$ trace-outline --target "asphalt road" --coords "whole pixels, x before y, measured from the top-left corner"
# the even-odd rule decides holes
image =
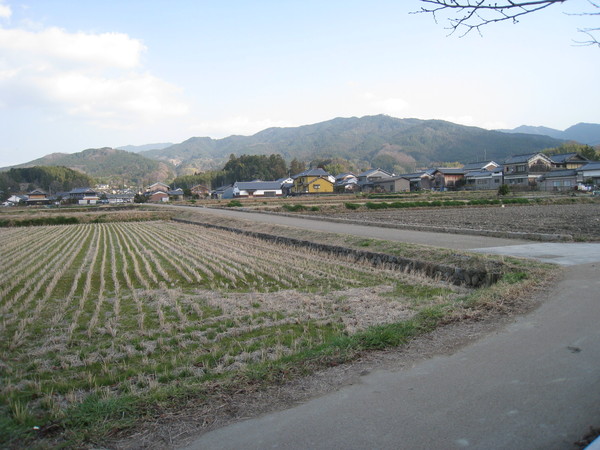
[[[439,246],[494,252],[527,256],[532,252],[538,259],[559,261],[565,268],[564,275],[538,309],[517,319],[503,329],[487,336],[449,356],[439,356],[419,362],[407,369],[376,371],[362,377],[360,382],[287,410],[240,422],[203,435],[186,449],[262,449],[266,448],[363,449],[569,449],[592,426],[600,425],[600,251],[597,244],[537,244],[479,237],[444,235],[333,224],[336,232],[361,233],[367,230],[371,236]],[[309,220],[312,229],[325,229],[331,224]],[[273,216],[258,214],[253,218],[246,214],[242,218],[262,221]]]

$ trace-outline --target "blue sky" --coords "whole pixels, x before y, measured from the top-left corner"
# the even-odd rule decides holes
[[[74,152],[89,148],[160,142],[180,142],[192,136],[224,137],[232,134],[252,134],[270,126],[297,126],[342,117],[386,114],[401,118],[441,119],[484,128],[511,128],[524,124],[564,129],[579,122],[600,122],[600,90],[597,82],[600,71],[600,48],[573,45],[581,36],[576,28],[596,26],[589,17],[567,15],[591,9],[586,0],[571,0],[520,20],[519,24],[500,23],[482,29],[483,35],[449,36],[443,14],[436,23],[430,15],[409,13],[422,7],[420,0],[386,1],[259,1],[55,0],[0,0],[0,167],[25,162],[52,152]]]

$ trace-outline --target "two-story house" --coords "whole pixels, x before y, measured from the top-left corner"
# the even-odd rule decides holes
[[[293,185],[291,189],[291,193],[296,195],[299,194],[310,194],[333,193],[335,178],[331,176],[328,172],[321,168],[311,169],[300,173],[292,177],[293,179]]]
[[[376,169],[370,169],[361,173],[357,176],[358,184],[361,191],[368,192],[373,190],[375,186],[374,182],[380,181],[387,178],[391,178],[394,174],[382,169],[378,168]]]
[[[525,189],[535,187],[539,178],[546,173],[552,170],[553,166],[552,160],[547,156],[541,153],[533,153],[529,154],[512,156],[506,159],[503,164],[504,170],[504,183],[508,185],[512,188],[518,188]]]

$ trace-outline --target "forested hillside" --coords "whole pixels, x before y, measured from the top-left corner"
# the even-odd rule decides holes
[[[332,158],[344,158],[356,166],[392,166],[398,172],[414,170],[416,167],[455,161],[466,163],[480,160],[484,158],[502,160],[511,155],[534,152],[560,145],[563,141],[540,135],[512,134],[459,125],[438,120],[400,119],[382,115],[357,118],[339,118],[315,124],[291,128],[270,128],[251,136],[232,136],[217,140],[206,137],[196,137],[164,149],[141,152],[145,156],[174,164],[179,174],[186,174],[220,168],[225,164],[229,155],[261,155],[278,154],[288,161],[294,158],[307,162],[315,159]]]
[[[38,166],[29,168],[14,168],[4,172],[0,172],[0,195],[3,200],[12,194],[23,190],[28,191],[38,188],[50,193],[54,193],[64,191],[68,191],[77,187],[86,187],[95,185],[95,180],[87,175],[65,167],[57,166]]]
[[[171,179],[176,175],[174,169],[170,164],[150,159],[135,153],[109,148],[91,149],[71,154],[52,154],[16,167],[30,167],[42,165],[49,166],[64,166],[92,176],[100,182],[116,185],[141,185],[157,181],[165,181]]]

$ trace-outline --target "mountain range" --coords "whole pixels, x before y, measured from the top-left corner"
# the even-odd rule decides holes
[[[502,160],[511,155],[533,152],[559,146],[562,140],[539,134],[508,133],[461,125],[439,120],[400,119],[382,115],[364,117],[340,118],[305,126],[285,128],[270,128],[250,136],[231,136],[220,140],[207,137],[193,137],[181,143],[162,149],[143,151],[140,155],[173,164],[181,175],[221,167],[230,154],[280,154],[288,161],[294,158],[305,161],[322,158],[338,157],[370,164],[380,158],[394,159],[398,165],[407,169],[442,162],[468,162],[490,159]]]
[[[558,139],[569,141],[574,141],[592,146],[600,145],[600,124],[583,123],[579,123],[572,126],[563,131],[551,128],[540,126],[528,126],[524,125],[511,130],[497,130],[500,131],[510,133],[520,133],[540,135],[544,135]]]
[[[55,153],[14,167],[63,166],[78,170],[107,183],[143,184],[150,181],[168,181],[176,176],[211,170],[221,169],[230,156],[279,154],[288,162],[294,159],[305,162],[329,158],[344,158],[361,167],[392,165],[398,171],[410,171],[416,168],[455,162],[465,163],[486,160],[502,161],[508,156],[535,152],[560,146],[566,139],[592,145],[600,144],[600,124],[578,124],[562,132],[551,128],[522,126],[512,130],[487,130],[439,120],[399,119],[384,115],[341,118],[304,126],[283,128],[269,128],[250,136],[233,135],[219,140],[206,137],[193,137],[183,142],[171,145],[167,143],[113,148],[89,149],[73,154]]]

